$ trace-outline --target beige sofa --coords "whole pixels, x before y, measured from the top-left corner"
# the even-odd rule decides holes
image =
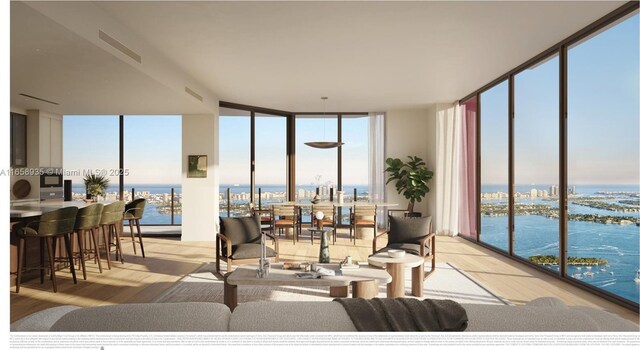
[[[214,332],[237,331],[272,332],[295,331],[357,331],[343,307],[335,302],[303,302],[265,301],[240,304],[232,313],[224,304],[210,303],[180,303],[126,304],[84,308],[65,306],[44,310],[26,317],[12,324],[11,331],[175,331],[199,331]],[[539,298],[523,306],[463,304],[469,319],[467,331],[546,331],[550,332],[585,331],[639,331],[638,325],[608,312],[587,307],[567,306],[560,300],[553,298]]]

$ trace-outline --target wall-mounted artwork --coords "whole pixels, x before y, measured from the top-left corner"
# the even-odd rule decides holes
[[[187,178],[207,178],[207,155],[188,155],[188,169]]]

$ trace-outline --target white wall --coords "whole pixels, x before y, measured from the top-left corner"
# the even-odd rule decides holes
[[[405,160],[411,155],[424,159],[429,169],[433,171],[436,164],[436,129],[435,106],[416,109],[404,109],[387,111],[385,121],[385,159],[389,157],[398,158]],[[421,203],[416,203],[414,210],[422,212],[423,216],[435,216],[435,182],[433,178],[429,183],[431,190]],[[386,186],[386,197],[388,202],[398,203],[398,208],[406,208],[408,201],[395,190],[395,185],[391,183]]]
[[[205,115],[183,115],[182,120],[182,241],[214,241],[217,228],[219,199],[218,150],[218,118],[217,114]],[[207,178],[187,178],[188,155],[207,155]]]

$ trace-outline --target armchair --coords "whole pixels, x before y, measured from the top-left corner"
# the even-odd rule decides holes
[[[435,271],[435,233],[431,232],[432,228],[431,217],[397,217],[389,215],[389,230],[374,237],[372,250],[374,254],[388,251],[390,249],[400,249],[406,251],[406,253],[417,255],[422,257],[427,261],[431,260],[431,270],[424,275],[422,279],[426,279],[429,275]],[[387,245],[381,249],[377,249],[378,245],[378,241],[383,235],[388,235]]]
[[[261,240],[261,233],[272,239],[275,244],[275,249],[266,246],[267,257],[274,258],[274,262],[278,262],[279,252],[279,247],[277,238],[272,234],[265,232],[261,232],[260,225],[260,219],[258,215],[250,217],[230,218],[220,218],[220,232],[216,237],[216,271],[220,272],[220,261],[224,259],[227,264],[227,272],[230,272],[234,262],[237,264],[245,264],[258,263],[261,251],[260,238]]]

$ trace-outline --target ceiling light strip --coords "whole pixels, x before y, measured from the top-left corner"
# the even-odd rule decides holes
[[[203,97],[191,89],[189,87],[185,86],[185,92],[186,92],[195,98],[202,102],[203,102]]]
[[[99,38],[108,44],[129,57],[141,64],[141,56],[114,38],[110,36],[101,30],[99,30]]]
[[[48,100],[41,98],[30,95],[24,94],[25,93],[20,93],[19,95],[33,99],[48,103],[55,105],[59,105],[59,103]]]

